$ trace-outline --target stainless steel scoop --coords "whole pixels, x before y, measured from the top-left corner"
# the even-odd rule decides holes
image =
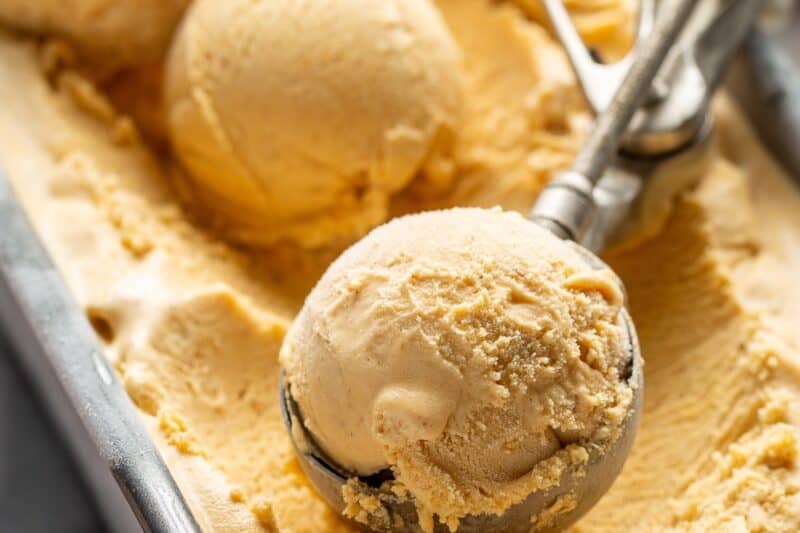
[[[559,531],[572,523],[589,510],[608,489],[621,470],[633,442],[640,417],[643,389],[642,359],[634,325],[627,311],[623,309],[618,322],[625,333],[626,352],[631,356],[623,377],[633,390],[633,398],[619,436],[600,451],[593,448],[589,450],[589,458],[586,463],[564,470],[558,485],[546,490],[534,492],[524,500],[512,506],[501,515],[487,514],[469,515],[461,519],[458,532],[492,533],[496,532],[527,533],[533,529],[532,519],[553,505],[563,496],[569,496],[578,502],[576,508],[557,515],[536,531]],[[317,491],[331,507],[341,513],[346,506],[342,493],[343,485],[353,476],[338,466],[315,442],[313,437],[302,424],[302,415],[282,374],[280,382],[280,403],[284,420],[292,440],[301,467]],[[386,511],[392,526],[387,528],[384,520],[363,524],[352,522],[358,527],[375,531],[420,532],[415,503],[380,488],[383,483],[393,479],[393,473],[387,469],[370,476],[359,476],[362,490],[377,497]],[[600,269],[609,268],[592,254],[577,246],[589,263]],[[435,533],[447,533],[450,529],[437,521],[434,528]]]
[[[710,101],[734,54],[741,46],[766,2],[762,0],[702,0],[694,2],[660,2],[658,27],[645,44],[651,44],[656,57],[648,57],[644,46],[633,54],[636,60],[625,72],[624,83],[620,71],[632,62],[628,57],[610,66],[596,61],[580,39],[560,0],[542,0],[556,32],[564,46],[588,103],[598,115],[595,125],[569,171],[556,176],[542,193],[532,213],[533,218],[563,237],[572,239],[595,252],[626,237],[631,227],[640,223],[640,207],[653,191],[661,195],[650,179],[663,165],[673,166],[672,176],[688,170],[707,154],[712,122],[709,112]],[[653,26],[649,20],[655,8],[652,1],[641,0],[638,43]],[[668,39],[660,40],[659,27],[673,29]]]
[[[595,61],[578,36],[560,0],[543,0],[557,33],[564,44],[589,102],[598,115],[593,129],[570,170],[557,176],[545,189],[531,212],[531,220],[572,243],[589,265],[597,269],[609,269],[593,252],[614,236],[645,190],[648,174],[666,159],[688,157],[705,149],[709,129],[708,102],[724,68],[755,17],[760,0],[723,0],[697,34],[678,40],[699,0],[664,0],[657,18],[653,0],[642,0],[637,43],[632,53],[616,65],[603,65]],[[557,486],[533,493],[500,515],[482,514],[463,517],[457,532],[498,532],[559,531],[574,522],[596,503],[620,472],[635,436],[642,405],[643,383],[642,360],[634,325],[626,309],[619,314],[630,359],[624,378],[635,393],[618,439],[590,452],[588,464],[564,471]],[[322,497],[338,512],[345,510],[342,487],[352,477],[321,450],[303,424],[302,414],[291,396],[291,388],[281,376],[280,405],[301,466]],[[376,496],[390,518],[365,525],[380,531],[420,531],[414,503],[379,488],[394,477],[389,469],[359,479],[362,489]],[[578,505],[538,527],[535,518],[567,494],[576,500]],[[436,521],[435,531],[446,532],[448,527]]]

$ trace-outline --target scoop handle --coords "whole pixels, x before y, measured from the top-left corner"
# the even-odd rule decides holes
[[[654,79],[672,46],[686,23],[698,0],[672,0],[661,6],[652,34],[642,42],[635,59],[609,105],[599,114],[589,135],[573,163],[572,170],[558,176],[544,189],[530,215],[531,219],[549,228],[561,237],[578,240],[588,225],[594,208],[592,197],[593,188],[611,162],[634,114],[646,98]]]

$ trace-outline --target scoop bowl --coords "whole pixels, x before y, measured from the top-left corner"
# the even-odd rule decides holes
[[[643,402],[643,363],[635,327],[627,310],[623,308],[620,313],[619,324],[624,334],[624,344],[630,358],[623,378],[632,389],[633,397],[616,440],[604,446],[590,449],[588,462],[564,469],[559,484],[548,489],[535,491],[525,499],[513,505],[500,515],[490,514],[468,515],[461,519],[457,533],[530,532],[535,520],[565,497],[576,503],[573,508],[560,513],[554,513],[535,529],[539,531],[560,531],[572,524],[588,511],[610,487],[622,469],[635,437]],[[353,475],[340,468],[316,443],[302,422],[303,418],[282,372],[280,382],[280,402],[283,418],[302,469],[317,491],[328,504],[342,516],[346,506],[343,495],[343,487]],[[388,514],[389,520],[377,520],[373,523],[355,525],[375,531],[422,532],[413,500],[402,498],[379,488],[384,482],[394,478],[389,468],[372,475],[358,477],[363,491],[375,496],[381,503]],[[570,242],[594,269],[606,269],[610,268],[585,248]],[[436,533],[449,533],[447,526],[435,520],[434,529]]]

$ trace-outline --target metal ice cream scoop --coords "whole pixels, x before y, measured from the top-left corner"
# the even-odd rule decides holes
[[[629,228],[639,222],[640,206],[650,193],[661,194],[650,179],[663,166],[670,164],[672,176],[688,170],[707,154],[712,122],[709,112],[710,101],[728,65],[757,19],[765,0],[703,0],[692,2],[660,2],[659,17],[654,16],[654,1],[640,1],[639,44],[651,30],[654,34],[627,57],[611,66],[597,62],[581,40],[560,0],[542,0],[556,33],[562,42],[588,102],[598,116],[594,126],[569,171],[557,175],[541,194],[531,216],[560,236],[574,240],[594,252],[625,237]],[[661,41],[668,26],[675,31]],[[658,52],[648,57],[646,45]],[[653,20],[659,21],[653,32]]]
[[[555,29],[565,47],[592,109],[598,114],[595,125],[569,171],[558,175],[543,191],[529,218],[572,244],[590,266],[597,269],[609,268],[593,254],[615,235],[645,189],[648,174],[666,159],[692,156],[705,149],[709,129],[708,102],[730,57],[745,35],[756,14],[761,0],[722,0],[712,12],[711,22],[689,37],[684,29],[699,0],[664,0],[656,18],[654,0],[641,1],[637,42],[630,55],[615,65],[603,65],[595,61],[579,37],[560,0],[543,0]],[[559,485],[535,492],[500,515],[487,514],[469,515],[461,519],[457,532],[527,532],[540,524],[543,531],[562,530],[588,511],[607,490],[621,470],[633,442],[642,406],[643,383],[642,360],[634,324],[624,308],[619,318],[630,360],[624,378],[633,389],[633,399],[622,423],[620,436],[600,450],[591,451],[587,464],[563,470]],[[321,496],[339,513],[346,509],[342,490],[351,475],[337,467],[306,430],[301,413],[282,377],[279,403],[302,468]],[[361,486],[376,497],[390,518],[391,531],[420,531],[414,502],[380,490],[380,486],[394,476],[389,469],[359,479]],[[541,524],[535,519],[566,495],[577,505]],[[367,524],[375,530],[387,530],[385,522]],[[447,527],[436,522],[435,531],[447,532]]]

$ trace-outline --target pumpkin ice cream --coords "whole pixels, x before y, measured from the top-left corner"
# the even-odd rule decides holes
[[[187,172],[186,187],[231,238],[249,243],[270,244],[284,239],[312,248],[337,239],[352,239],[387,218],[390,195],[405,187],[429,157],[445,148],[444,143],[451,138],[461,111],[460,51],[436,8],[427,0],[399,1],[343,0],[332,2],[287,0],[262,2],[198,0],[189,10],[174,41],[166,68],[167,118],[176,155]]]
[[[24,0],[4,0],[0,5],[0,23],[40,35],[53,36],[70,40],[76,47],[79,53],[103,64],[107,67],[139,64],[157,60],[162,57],[170,41],[172,33],[190,0],[78,0],[74,1],[42,0],[31,2]]]
[[[81,77],[95,65],[80,60],[76,68],[54,68],[47,60],[51,44],[4,31],[0,41],[0,156],[4,171],[79,303],[97,329],[109,357],[203,528],[208,531],[351,531],[351,527],[326,506],[301,472],[281,419],[277,398],[279,348],[306,296],[341,248],[324,246],[312,252],[284,242],[256,250],[233,245],[175,191],[175,155],[153,148],[103,93]],[[716,126],[708,161],[681,183],[662,222],[634,247],[607,251],[604,258],[624,282],[641,343],[647,391],[639,434],[623,471],[611,489],[574,528],[582,532],[641,531],[800,531],[800,283],[800,194],[796,181],[773,162],[732,102],[722,94],[714,104]],[[387,199],[391,215],[457,206],[501,207],[526,213],[552,172],[568,167],[591,119],[562,52],[545,27],[537,2],[499,3],[488,0],[438,0],[430,6],[461,51],[463,109],[447,155],[448,179],[437,182],[424,162],[409,184]],[[602,54],[617,55],[629,39],[633,17],[627,1],[571,1],[581,29]],[[80,39],[45,25],[39,31],[81,44]]]
[[[515,213],[471,208],[428,212],[400,217],[376,229],[342,254],[330,267],[309,295],[284,342],[281,357],[292,397],[299,404],[305,425],[330,458],[353,474],[370,475],[391,466],[397,485],[414,497],[421,514],[436,515],[454,530],[464,514],[501,513],[536,490],[549,488],[558,466],[611,444],[618,436],[633,395],[625,373],[631,362],[620,312],[624,297],[615,277],[608,269],[596,270],[570,245]]]

